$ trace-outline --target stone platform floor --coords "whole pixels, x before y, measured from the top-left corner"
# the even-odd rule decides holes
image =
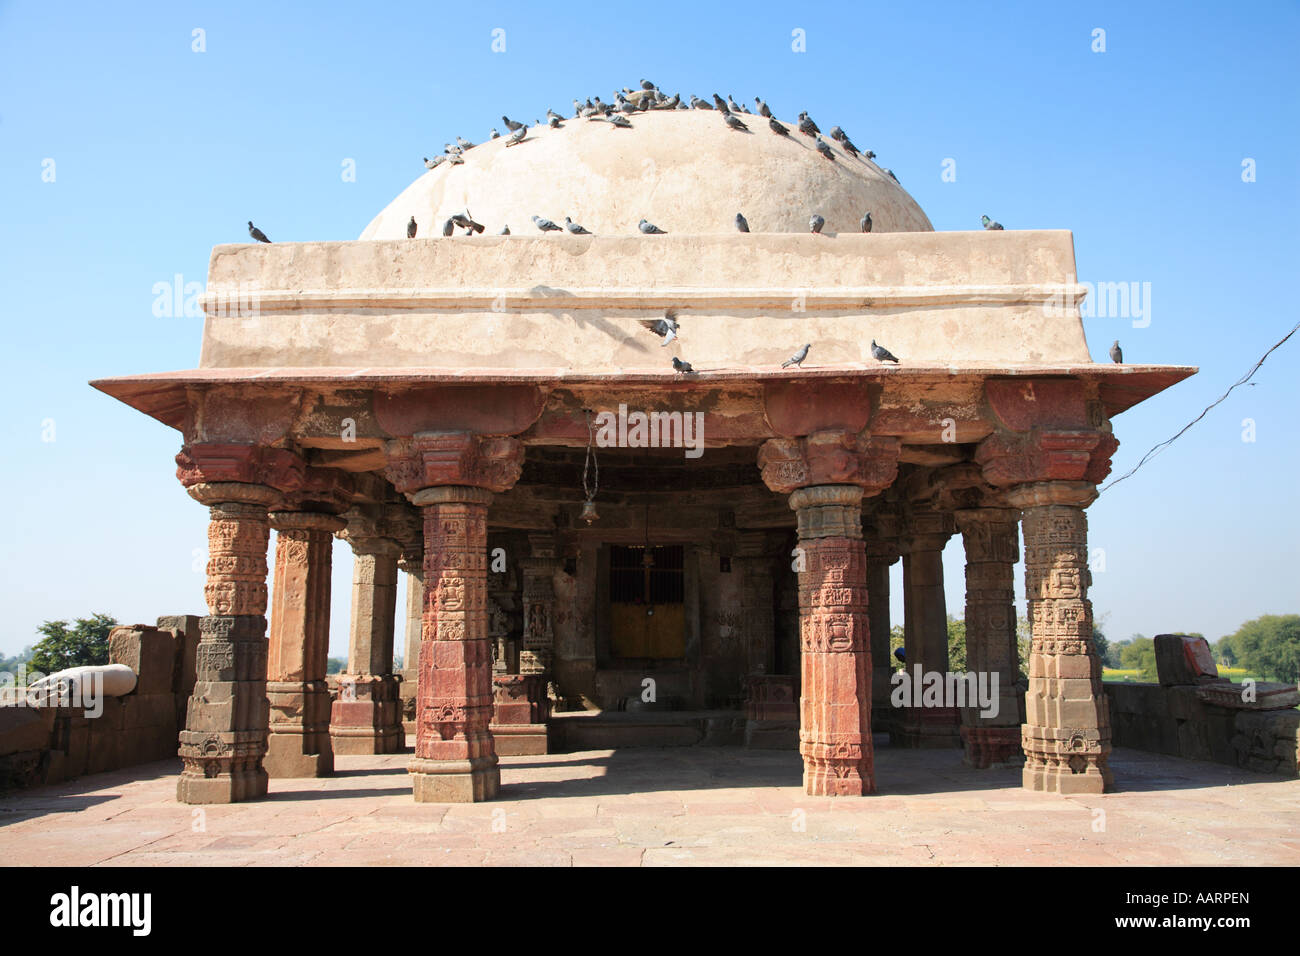
[[[801,792],[801,761],[797,753],[704,747],[638,749],[502,758],[502,792],[496,801],[469,805],[416,804],[411,800],[405,755],[338,757],[335,777],[315,780],[272,780],[268,799],[236,805],[192,807],[175,802],[177,762],[166,761],[0,797],[0,865],[594,865],[663,866],[686,865],[1293,865],[1300,864],[1300,781],[1121,749],[1111,759],[1121,791],[1103,796],[1063,797],[1024,792],[1017,769],[977,771],[962,767],[959,751],[892,750],[882,746],[876,752],[878,795],[867,798],[812,798]]]

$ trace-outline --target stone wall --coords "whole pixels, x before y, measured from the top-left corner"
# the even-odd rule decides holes
[[[199,638],[197,615],[159,617],[157,626],[137,625],[115,628],[109,637],[110,662],[128,665],[138,675],[135,690],[121,697],[105,697],[99,717],[90,717],[83,707],[0,707],[0,790],[62,782],[79,776],[177,757],[179,729],[184,725],[186,706],[196,680],[196,651]]]
[[[1108,682],[1103,685],[1109,706],[1113,745],[1196,760],[1213,761],[1259,772],[1300,776],[1300,710],[1252,711],[1230,709],[1206,703],[1198,697],[1196,686]]]

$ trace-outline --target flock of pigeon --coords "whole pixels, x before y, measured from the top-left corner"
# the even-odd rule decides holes
[[[715,92],[711,103],[692,94],[686,101],[678,93],[668,97],[650,80],[642,79],[638,91],[625,88],[615,93],[615,103],[603,103],[598,95],[581,102],[575,98],[573,119],[607,122],[617,128],[633,128],[629,116],[652,110],[717,110],[727,128],[744,134],[752,131],[741,115],[765,119],[772,133],[789,138],[791,129],[778,121],[762,98],[755,96],[756,114],[729,95],[725,101]],[[465,154],[477,145],[457,135],[455,144],[446,143],[443,156],[422,160],[430,171],[446,163],[456,165],[465,163]],[[811,138],[817,151],[829,161],[836,162],[836,154],[806,111],[798,114],[798,132]],[[663,319],[643,320],[643,325],[661,338],[663,346],[677,339],[679,328],[674,311],[668,310]],[[459,226],[468,235],[484,233],[486,227],[475,221],[468,209],[445,220],[441,235],[449,238]],[[574,235],[591,235],[590,231],[566,216],[563,225],[533,214],[532,221],[541,232],[564,231]],[[832,126],[829,136],[851,157],[873,160],[876,154],[870,150],[859,150],[840,126]],[[522,142],[528,137],[529,127],[504,115],[507,149]],[[877,362],[898,364],[899,360],[873,339],[870,352]],[[802,367],[812,344],[805,344],[781,368]],[[666,235],[666,231],[642,217],[637,230],[646,235]],[[691,364],[675,356],[671,359],[675,372],[685,375],[696,374]],[[551,129],[563,128],[565,118],[548,108],[546,124]],[[820,234],[826,221],[816,212],[808,219],[811,234]],[[269,244],[267,235],[249,220],[248,231],[253,240]],[[980,219],[984,230],[999,231],[1005,227],[984,214]],[[744,214],[736,212],[734,225],[742,234],[751,232]],[[868,210],[859,221],[861,232],[870,233],[873,227],[872,216]],[[420,226],[412,215],[406,229],[407,238],[414,239]],[[1113,362],[1123,362],[1117,340],[1110,352]],[[509,225],[505,224],[498,235],[511,235]],[[502,135],[492,127],[489,138],[498,139]],[[881,167],[883,172],[899,182],[892,170]]]

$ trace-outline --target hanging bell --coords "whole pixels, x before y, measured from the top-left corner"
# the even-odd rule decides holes
[[[589,525],[598,520],[599,516],[593,499],[589,498],[584,502],[580,517]]]

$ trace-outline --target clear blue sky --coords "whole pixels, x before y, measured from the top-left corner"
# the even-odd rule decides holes
[[[1214,399],[1295,322],[1296,224],[1300,217],[1300,16],[1294,3],[1232,4],[656,4],[652,8],[540,4],[0,3],[0,267],[4,544],[0,549],[0,654],[33,642],[41,620],[106,611],[129,623],[204,607],[193,552],[204,545],[206,516],[173,478],[179,434],[87,387],[98,376],[195,367],[201,321],[152,315],[155,282],[203,280],[213,244],[245,240],[250,217],[276,240],[353,239],[453,135],[480,140],[504,112],[528,119],[648,77],[670,91],[764,96],[783,117],[807,108],[825,128],[837,123],[894,170],[939,230],[972,229],[986,211],[1009,227],[1073,229],[1081,280],[1151,282],[1151,326],[1107,318],[1085,323],[1095,358],[1118,336],[1130,361],[1198,365],[1201,374],[1118,418],[1117,475]],[[1297,516],[1300,335],[1266,362],[1254,386],[1241,389],[1171,448],[1090,508],[1091,542],[1107,554],[1091,595],[1111,637],[1186,629],[1217,638],[1258,614],[1300,612],[1300,520]],[[332,654],[345,653],[350,559],[337,545]],[[946,552],[950,610],[962,608],[960,541]],[[806,31],[807,53],[791,52],[793,29]],[[1242,159],[1256,160],[1257,182],[1242,182]],[[206,53],[191,52],[193,29],[206,30]],[[493,29],[505,29],[506,52],[491,52]],[[1092,52],[1094,28],[1106,30],[1106,53]],[[940,180],[944,159],[956,160],[956,182]],[[1242,442],[1244,418],[1254,419],[1258,440]],[[356,160],[356,182],[342,181],[341,163]],[[42,182],[43,160],[54,159],[55,182]]]

